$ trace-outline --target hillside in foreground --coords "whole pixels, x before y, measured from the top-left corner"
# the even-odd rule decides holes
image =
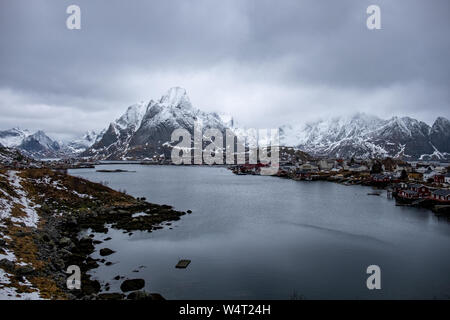
[[[126,296],[122,293],[100,293],[104,285],[95,280],[91,280],[87,272],[105,262],[90,258],[90,254],[96,250],[94,241],[89,237],[79,238],[80,231],[90,229],[96,232],[108,232],[107,225],[117,229],[153,231],[161,228],[160,224],[165,221],[178,220],[185,212],[178,212],[165,205],[161,206],[148,203],[141,199],[137,199],[123,193],[115,191],[103,185],[46,169],[35,169],[13,170],[0,169],[0,299],[78,299],[83,298],[96,299],[109,298],[122,299]],[[78,265],[81,270],[81,290],[68,290],[66,283],[68,276],[65,272],[69,265]],[[131,216],[138,211],[143,213],[137,220]],[[158,295],[139,294],[149,299]]]

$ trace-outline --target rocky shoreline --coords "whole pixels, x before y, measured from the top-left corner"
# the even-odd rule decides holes
[[[11,252],[15,255],[14,259],[0,259],[0,268],[10,276],[8,286],[13,286],[17,293],[38,290],[40,298],[55,299],[131,299],[159,300],[163,297],[156,293],[148,293],[141,290],[145,285],[145,279],[124,279],[121,285],[121,292],[101,292],[101,283],[91,278],[87,271],[97,268],[100,263],[108,263],[102,258],[114,252],[106,247],[99,254],[103,257],[95,260],[90,256],[101,242],[93,239],[93,234],[80,237],[81,232],[88,230],[98,233],[107,233],[109,228],[124,230],[124,232],[143,231],[151,232],[162,228],[161,223],[179,220],[186,212],[175,211],[169,205],[157,205],[146,202],[144,198],[136,198],[120,193],[100,184],[44,169],[30,169],[19,172],[21,185],[35,204],[36,210],[39,216],[39,222],[36,228],[30,227],[12,218],[0,221],[6,227],[0,228],[0,232],[6,240],[0,243],[0,252]],[[79,266],[81,273],[81,288],[69,290],[67,286],[67,268],[71,265]],[[30,282],[29,286],[21,285],[25,282]],[[11,188],[10,193],[15,193]]]

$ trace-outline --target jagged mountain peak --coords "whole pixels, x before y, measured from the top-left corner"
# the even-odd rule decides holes
[[[443,117],[438,117],[435,121],[432,126],[432,130],[448,130],[450,127],[450,122],[447,118]]]
[[[91,146],[97,141],[98,141],[99,137],[102,133],[101,134],[97,134],[94,130],[89,130],[91,131],[87,131],[81,136],[71,141],[66,144],[63,146],[67,149],[68,153],[75,154],[81,153]]]
[[[97,137],[97,133],[93,130],[88,130],[90,131],[86,131],[82,136],[82,140],[83,139],[87,141],[95,141],[96,137]]]
[[[125,114],[110,125],[103,135],[101,139],[85,152],[81,156],[92,156],[99,159],[111,159],[142,158],[151,157],[155,155],[167,154],[167,150],[166,146],[170,143],[172,132],[176,129],[183,128],[193,132],[194,122],[199,121],[206,128],[215,128],[222,130],[229,127],[229,123],[225,123],[222,117],[215,113],[205,112],[193,107],[187,94],[186,90],[180,87],[173,87],[164,95],[158,100],[152,100],[146,105],[142,103],[128,108]],[[228,118],[228,121],[233,122],[232,118]]]
[[[46,148],[56,150],[60,149],[59,148],[59,144],[55,141],[48,137],[44,131],[40,130],[39,130],[33,134],[26,137],[23,141],[21,145],[21,147],[23,147],[32,144],[39,144],[42,148]]]
[[[433,146],[435,148],[441,152],[446,152],[450,153],[450,121],[446,118],[442,117],[438,117],[433,124],[430,131],[430,139]]]
[[[135,128],[139,127],[147,109],[147,103],[140,101],[142,102],[129,106],[124,114],[114,122],[122,129],[125,129],[134,126]]]
[[[186,91],[186,89],[179,87],[173,87],[168,90],[166,94],[162,96],[159,102],[162,106],[168,106],[188,108],[192,108],[192,105]]]

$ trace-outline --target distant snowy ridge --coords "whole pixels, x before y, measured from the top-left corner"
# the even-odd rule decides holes
[[[287,125],[280,128],[280,138],[283,145],[294,146],[313,155],[342,158],[356,157],[360,158],[397,157],[397,158],[431,160],[448,159],[450,154],[450,121],[440,116],[431,127],[425,123],[409,117],[396,117],[386,120],[362,113],[358,113],[352,116],[335,117],[297,126]]]
[[[80,137],[68,142],[58,142],[51,139],[42,130],[34,133],[16,128],[0,131],[0,145],[17,148],[26,155],[35,158],[75,157],[79,156],[101,160],[108,159],[114,160],[123,159],[147,159],[160,156],[169,157],[172,149],[171,134],[176,129],[183,128],[193,134],[194,122],[200,123],[204,129],[213,128],[224,132],[229,128],[238,136],[248,136],[246,129],[236,124],[232,116],[213,112],[205,112],[193,106],[184,88],[174,86],[158,100],[142,101],[126,108],[124,114],[111,123],[98,134],[93,131],[88,131]],[[357,113],[350,116],[340,116],[300,125],[285,125],[280,127],[280,145],[294,147],[315,156],[342,158],[383,158],[387,157],[402,158],[406,160],[437,160],[450,159],[450,121],[443,117],[438,117],[431,127],[424,122],[408,117],[394,117],[386,120],[375,116],[362,113]]]
[[[76,154],[80,153],[84,151],[98,141],[99,137],[101,138],[100,134],[96,134],[96,132],[92,130],[93,131],[88,131],[85,133],[80,137],[71,141],[66,144],[63,144],[63,148],[65,148],[67,152],[74,154]]]
[[[52,139],[43,131],[39,130],[32,134],[29,130],[24,130],[17,128],[1,131],[0,132],[0,145],[9,148],[16,148],[24,154],[30,157],[39,159],[46,158],[56,158],[73,156],[85,150],[98,140],[99,135],[92,131],[86,133],[81,137],[67,143],[56,141]]]

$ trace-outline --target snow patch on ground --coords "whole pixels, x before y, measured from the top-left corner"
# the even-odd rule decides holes
[[[26,214],[22,217],[11,217],[11,221],[18,223],[22,222],[28,227],[32,227],[36,228],[39,220],[39,216],[35,209],[41,207],[38,205],[36,205],[29,200],[26,192],[23,188],[21,182],[22,179],[18,176],[16,171],[9,170],[7,174],[8,174],[10,184],[15,187],[15,191],[19,197],[17,198],[12,198],[12,203],[17,204],[21,206],[21,210]]]

